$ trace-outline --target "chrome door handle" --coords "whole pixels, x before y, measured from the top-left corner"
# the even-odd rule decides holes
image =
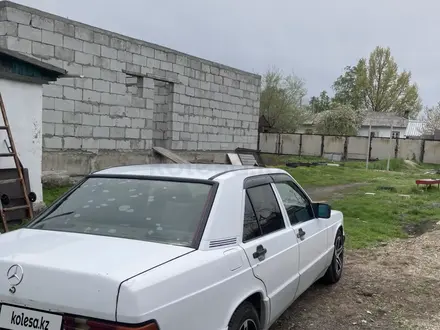
[[[298,231],[297,237],[301,239],[302,240],[303,240],[306,233],[301,227]]]

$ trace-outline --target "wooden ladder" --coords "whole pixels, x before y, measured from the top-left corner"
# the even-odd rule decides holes
[[[5,107],[1,93],[0,94],[0,108],[3,118],[4,126],[0,126],[0,130],[5,130],[7,133],[10,147],[8,148],[10,152],[6,153],[0,153],[0,157],[13,157],[14,161],[18,174],[18,179],[0,180],[0,183],[6,183],[19,182],[23,193],[26,205],[17,206],[4,208],[0,200],[0,214],[3,226],[4,232],[8,232],[8,226],[6,217],[4,213],[24,209],[27,211],[27,215],[30,220],[33,216],[33,211],[31,203],[24,178],[23,171],[23,167],[18,157],[17,151],[15,145],[12,135],[9,123],[7,116]]]

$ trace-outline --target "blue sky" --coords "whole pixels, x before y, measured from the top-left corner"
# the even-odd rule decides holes
[[[273,65],[288,73],[293,72],[306,80],[310,98],[324,89],[329,89],[332,83],[342,72],[345,66],[355,64],[359,58],[367,56],[377,45],[389,46],[400,68],[410,70],[420,89],[420,93],[425,105],[432,105],[440,101],[440,21],[438,17],[440,2],[432,0],[331,0],[184,0],[123,0],[15,0],[17,2],[59,15],[182,51],[252,72],[263,73]]]

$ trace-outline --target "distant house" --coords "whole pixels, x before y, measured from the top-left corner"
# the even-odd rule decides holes
[[[262,133],[266,133],[270,131],[270,127],[269,123],[264,115],[262,115],[259,117],[258,128],[259,132]]]
[[[424,137],[423,130],[424,122],[420,120],[409,120],[408,123],[405,133],[405,137],[411,139],[420,139]]]
[[[410,120],[408,124],[407,129],[405,134],[407,139],[420,139],[431,140],[435,140],[439,141],[440,139],[440,130],[436,129],[433,133],[434,134],[425,134],[424,131],[424,122],[419,120]]]
[[[368,112],[363,122],[361,127],[358,132],[358,136],[367,136],[371,126],[371,133],[372,137],[381,137],[388,138],[391,136],[394,138],[405,138],[405,134],[408,123],[408,119],[400,116],[393,113],[379,112]]]
[[[374,137],[382,137],[386,138],[391,136],[394,138],[405,138],[405,134],[407,127],[408,123],[408,119],[400,116],[393,113],[375,112],[368,112],[359,130],[358,131],[357,136],[363,136],[367,137],[370,130],[370,124],[371,126],[371,135]],[[310,120],[303,124],[301,128],[297,130],[297,133],[306,134],[310,134],[314,131],[313,128],[313,120]]]

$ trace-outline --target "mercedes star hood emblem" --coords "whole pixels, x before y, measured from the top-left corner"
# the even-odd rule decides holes
[[[18,285],[22,282],[23,278],[23,270],[22,266],[18,265],[19,264],[14,264],[8,269],[7,274],[7,278],[11,286],[14,287]]]

